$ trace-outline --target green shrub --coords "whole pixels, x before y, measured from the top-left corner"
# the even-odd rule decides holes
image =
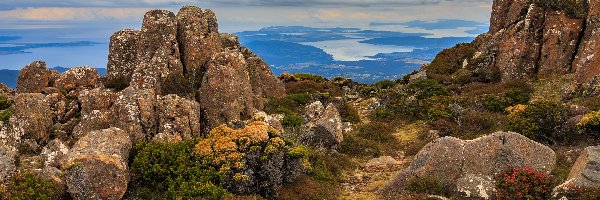
[[[419,80],[408,84],[408,89],[420,100],[429,98],[433,96],[446,96],[450,95],[450,93],[448,89],[438,83],[438,81],[431,79],[426,79],[422,80]]]
[[[9,108],[11,105],[7,97],[2,95],[0,95],[0,110],[4,110]]]
[[[512,168],[512,167],[497,175],[495,178],[497,194],[496,195],[497,199],[518,200],[525,200],[538,199],[543,200],[552,198],[552,190],[557,184],[554,178],[543,173],[529,168]]]
[[[13,110],[9,108],[9,109],[4,110],[0,111],[0,121],[6,122],[5,123],[9,121],[10,117],[14,114]]]
[[[358,111],[352,106],[346,102],[341,101],[343,102],[337,102],[335,103],[341,118],[343,122],[359,123],[361,120]]]
[[[588,10],[588,6],[587,1],[577,0],[534,0],[534,4],[535,3],[541,7],[548,10],[554,10],[565,11],[569,16],[582,19],[586,17],[587,17]]]
[[[384,80],[377,82],[371,86],[378,88],[379,89],[388,89],[393,87],[397,85],[398,83],[394,82],[396,81],[387,80]]]
[[[446,49],[439,53],[431,63],[425,67],[430,78],[445,82],[450,81],[449,77],[463,67],[464,60],[472,58],[476,50],[472,44],[465,43],[461,43],[451,48]]]
[[[339,148],[339,152],[349,155],[361,157],[375,157],[383,155],[384,151],[379,143],[374,141],[368,140],[350,133],[346,133],[344,136],[344,140]]]
[[[569,138],[574,137],[566,125],[566,122],[568,118],[568,112],[566,108],[562,103],[558,102],[544,101],[546,102],[538,102],[527,106],[522,110],[513,111],[510,115],[509,130],[520,133],[534,140],[555,143],[568,140]]]
[[[282,80],[284,83],[302,81],[307,81],[320,82],[324,82],[328,80],[324,78],[324,77],[312,74],[287,74],[285,73],[278,76],[278,79]]]
[[[425,177],[414,177],[407,180],[406,185],[406,190],[416,193],[423,193],[437,195],[445,195],[449,193],[448,188],[445,187],[444,184],[439,181],[436,178],[429,176]]]
[[[134,150],[133,159],[131,166],[133,182],[140,183],[154,191],[164,191],[166,196],[170,199],[201,197],[212,199],[220,199],[227,193],[224,189],[214,185],[213,182],[219,181],[219,175],[216,169],[209,164],[208,161],[199,156],[194,147],[195,141],[185,141],[180,143],[156,143],[138,144]]]
[[[439,119],[449,119],[455,117],[461,113],[456,113],[450,109],[450,104],[456,103],[456,100],[449,96],[434,96],[423,100],[419,102],[419,106],[422,111],[421,112],[422,118],[426,119],[430,121],[435,121]]]
[[[359,125],[354,128],[356,135],[365,139],[377,142],[382,144],[394,142],[396,139],[393,134],[395,130],[389,123],[375,122]]]
[[[525,91],[516,89],[510,89],[500,95],[487,95],[482,97],[481,101],[484,108],[489,111],[496,112],[504,112],[507,107],[514,106],[520,104],[528,104],[532,96],[532,95],[529,91]]]
[[[21,200],[46,200],[53,199],[57,191],[57,189],[55,185],[52,181],[41,179],[32,174],[28,173],[18,174],[12,177],[6,185],[5,191],[0,191],[0,196],[3,196],[0,199]]]
[[[304,118],[300,115],[292,111],[285,109],[282,109],[278,110],[278,113],[283,114],[285,115],[281,122],[281,123],[284,127],[293,128],[299,127],[303,124],[304,120]]]
[[[303,93],[299,93],[301,94],[296,94],[288,95],[280,99],[274,99],[269,101],[265,106],[265,111],[269,113],[278,113],[276,112],[282,113],[281,110],[288,110],[296,113],[300,113],[306,105],[312,102],[312,96],[309,94]]]
[[[291,94],[304,93],[314,94],[319,93],[328,94],[334,96],[342,96],[343,92],[340,87],[331,82],[327,81],[323,82],[317,82],[309,80],[304,80],[300,81],[290,82],[285,84],[287,94]]]

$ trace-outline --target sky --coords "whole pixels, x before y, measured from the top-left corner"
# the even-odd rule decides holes
[[[43,43],[85,41],[99,42],[103,49],[74,48],[74,52],[56,52],[52,49],[38,49],[50,55],[69,55],[62,58],[56,58],[55,65],[82,65],[96,54],[104,56],[109,38],[112,33],[125,28],[140,28],[143,15],[148,9],[166,9],[176,12],[182,5],[195,5],[204,9],[209,8],[218,15],[220,31],[232,33],[251,30],[257,30],[263,27],[297,25],[315,27],[349,27],[373,30],[381,29],[385,30],[413,32],[423,31],[423,28],[403,26],[371,26],[372,23],[398,23],[416,20],[427,21],[443,19],[458,19],[489,23],[492,0],[0,0],[0,36],[21,36],[10,44],[0,42],[0,47],[24,43]],[[31,62],[29,59],[36,59],[35,55],[4,56],[0,54],[0,69],[13,69]],[[440,35],[462,36],[455,29],[438,30]],[[93,67],[104,67],[101,62],[93,61]],[[73,62],[61,62],[72,58]]]

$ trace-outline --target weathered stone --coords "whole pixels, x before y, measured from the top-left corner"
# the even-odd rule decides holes
[[[154,140],[165,141],[181,141],[185,139],[190,139],[194,136],[200,134],[201,130],[200,125],[200,105],[194,101],[185,99],[175,95],[169,95],[158,98],[157,108],[156,114],[158,117],[158,122],[160,125],[158,133],[154,138]]]
[[[546,18],[544,30],[543,42],[539,67],[538,78],[550,78],[570,73],[573,58],[577,51],[577,47],[583,27],[583,19],[571,19],[563,12],[556,11],[546,13]]]
[[[41,92],[44,88],[48,87],[53,79],[52,75],[54,74],[46,68],[46,63],[42,61],[36,61],[23,68],[20,72],[19,77],[17,81],[17,89],[16,87],[18,93],[37,93]]]
[[[61,141],[56,139],[48,143],[42,150],[41,154],[40,154],[43,159],[43,165],[46,167],[54,167],[58,168],[62,159],[64,159],[64,156],[69,152],[69,148]]]
[[[112,84],[117,84],[118,81],[125,84],[129,84],[132,75],[139,62],[138,57],[138,44],[140,37],[140,31],[136,30],[126,29],[117,32],[112,35],[110,39],[109,51],[107,69],[107,78],[109,82],[112,82]]]
[[[0,94],[9,94],[14,92],[14,90],[13,90],[7,86],[1,83],[0,84]]]
[[[140,62],[134,71],[132,77],[131,85],[136,89],[153,89],[157,92],[161,92],[161,82],[171,75],[183,75],[183,66],[180,60],[180,55],[179,46],[177,40],[177,22],[173,13],[165,10],[153,10],[147,12],[144,17],[138,48],[138,58]]]
[[[251,114],[255,113],[254,102],[254,98],[248,72],[246,69],[246,63],[242,54],[236,51],[218,53],[209,63],[199,91],[199,100],[201,107],[202,116],[205,121],[203,126],[205,132],[222,124],[227,124],[240,121],[245,118],[250,118]]]
[[[597,55],[600,55],[600,1],[588,0],[588,7],[589,7],[585,30],[583,36],[577,55],[573,63],[573,69],[575,72],[575,83],[580,84],[584,84],[590,81],[596,75],[600,74],[600,60]]]
[[[89,132],[78,141],[75,144],[66,156],[65,161],[61,163],[61,168],[66,171],[66,184],[71,195],[75,200],[82,199],[121,199],[125,193],[129,181],[128,162],[128,158],[132,144],[128,134],[123,130],[116,128],[112,128],[102,130]]]
[[[73,132],[72,137],[76,139],[82,136],[86,133],[95,130],[105,129],[111,127],[112,123],[114,119],[114,115],[111,108],[117,96],[115,93],[107,89],[97,88],[90,90],[85,90],[81,92],[78,98],[81,106],[81,119],[79,124],[74,128]]]
[[[498,66],[501,73],[501,78],[503,82],[522,79],[530,79],[536,77],[536,69],[540,54],[541,44],[543,35],[544,19],[544,11],[535,4],[531,4],[528,9],[524,19],[509,27],[501,33],[501,41],[499,39],[497,56],[495,65]]]
[[[308,132],[303,135],[299,137],[300,142],[306,145],[321,148],[325,148],[330,149],[338,147],[343,141],[343,125],[340,114],[333,104],[330,103],[325,109],[321,115],[317,117],[314,121],[308,122],[306,125]]]
[[[0,142],[0,184],[5,181],[7,181],[16,170],[15,161],[15,157],[17,156],[17,152],[15,148],[10,146],[5,145],[4,143]]]
[[[493,34],[505,28],[521,19],[521,15],[522,11],[526,6],[527,0],[494,0],[492,10],[492,14],[491,19],[490,28],[489,32]]]
[[[96,70],[96,69],[86,66],[82,67],[78,67],[72,68],[59,75],[56,79],[54,83],[54,87],[67,90],[68,91],[80,88],[93,88],[98,86],[100,82],[99,81],[100,76]]]
[[[584,188],[600,188],[600,146],[594,146],[586,148],[582,151],[580,156],[575,163],[571,170],[567,179],[567,185]]]
[[[281,133],[284,133],[285,131],[281,123],[281,120],[286,116],[282,114],[277,114],[269,115],[262,111],[259,112],[255,113],[254,115],[255,119],[257,117],[262,118],[262,121],[264,121],[268,123],[269,125],[270,126],[274,128]],[[245,124],[248,124],[250,123],[254,120],[248,120],[250,121]]]
[[[181,48],[183,65],[185,69],[185,73],[196,75],[204,69],[202,69],[210,60],[213,54],[220,52],[221,46],[220,41],[216,40],[215,34],[218,34],[217,19],[213,12],[209,10],[203,10],[194,6],[186,6],[181,8],[176,17],[178,26],[177,39]]]
[[[493,177],[503,171],[508,167],[525,167],[534,169],[544,173],[548,174],[553,170],[556,163],[556,155],[552,149],[529,139],[516,133],[508,132],[498,132],[491,135],[472,140],[463,141],[452,137],[447,137],[438,139],[426,145],[415,157],[409,167],[399,174],[397,181],[401,183],[413,177],[433,177],[448,186],[456,186],[456,191],[467,197],[488,198],[492,196],[494,189]],[[391,185],[387,187],[399,187],[396,185]]]
[[[129,87],[119,93],[115,101],[113,111],[115,113],[113,126],[121,129],[128,133],[134,144],[138,142],[145,141],[155,135],[158,129],[157,118],[155,114],[155,110],[157,102],[157,96],[153,90],[136,90],[130,87]]]
[[[380,157],[371,159],[364,166],[366,170],[371,172],[384,171],[392,171],[389,169],[394,169],[399,167],[401,164],[401,162],[397,160],[390,156],[382,156]]]
[[[6,131],[0,131],[0,139],[10,144],[25,143],[30,143],[34,148],[40,144],[45,144],[49,139],[50,133],[53,123],[53,112],[44,95],[33,93],[22,93],[24,94],[19,94],[14,97],[14,104],[19,106],[14,106],[14,114],[10,119]]]
[[[242,52],[244,53],[246,60],[253,90],[255,98],[265,98],[270,99],[283,97],[285,94],[285,87],[273,74],[270,67],[259,57],[248,49],[246,48],[242,48]],[[258,100],[254,102],[256,103],[255,107],[259,109],[263,109],[262,100]]]
[[[320,116],[322,115],[325,109],[321,101],[316,101],[308,105],[304,108],[304,116],[305,120],[309,122],[315,120]]]

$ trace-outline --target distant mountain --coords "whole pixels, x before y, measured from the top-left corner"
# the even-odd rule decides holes
[[[361,43],[373,44],[378,45],[385,45],[406,46],[410,46],[420,48],[448,48],[453,46],[459,43],[467,43],[472,41],[476,38],[470,37],[455,37],[433,38],[429,38],[414,36],[410,36],[406,37],[391,37],[377,38],[361,41]]]
[[[0,83],[1,83],[11,88],[16,88],[18,76],[19,76],[20,70],[16,70],[0,69]],[[51,68],[51,70],[55,70],[60,73],[67,71],[70,68],[58,67],[53,67],[55,68]],[[96,69],[101,76],[107,75],[106,74],[106,68],[96,68]]]
[[[35,43],[31,44],[27,43],[10,43],[10,46],[8,46],[0,47],[0,55],[2,55],[28,53],[26,50],[31,49],[39,48],[56,47],[67,47],[88,46],[92,46],[100,43],[85,41],[78,41],[76,42],[54,43]],[[1,36],[0,37],[0,41],[7,41],[11,40],[18,39],[17,37]]]

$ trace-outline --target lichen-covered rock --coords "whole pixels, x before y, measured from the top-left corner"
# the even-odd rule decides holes
[[[98,88],[90,90],[85,90],[81,92],[78,98],[81,106],[81,119],[79,124],[74,128],[73,132],[72,137],[76,139],[82,136],[86,133],[95,130],[105,129],[111,127],[112,123],[114,119],[114,115],[111,108],[117,96],[118,95],[110,90],[101,88]]]
[[[16,165],[15,159],[17,155],[17,152],[15,148],[7,145],[1,142],[0,143],[0,184],[5,181],[7,181],[16,170],[16,168],[15,163]]]
[[[171,75],[183,75],[184,70],[180,58],[179,45],[177,41],[177,22],[175,16],[172,12],[164,10],[153,10],[147,12],[144,17],[138,48],[138,58],[140,62],[134,71],[132,76],[132,80],[130,85],[137,89],[153,89],[159,93],[161,90],[161,82]]]
[[[592,147],[588,147],[584,149],[572,168],[570,172],[565,185],[583,188],[600,188],[600,146],[594,146]]]
[[[116,128],[112,128],[102,130],[89,132],[78,141],[75,144],[66,156],[65,160],[61,164],[61,168],[65,170],[66,182],[70,195],[76,200],[81,199],[112,199],[117,200],[122,198],[125,193],[129,181],[128,162],[128,158],[132,145],[129,135],[123,130]]]
[[[222,48],[219,40],[215,37],[218,33],[217,20],[215,14],[210,10],[203,10],[194,6],[184,6],[176,16],[178,29],[177,35],[177,39],[180,44],[182,55],[182,60],[186,75],[187,73],[195,75],[202,71],[202,69],[210,60],[213,54],[220,52]]]
[[[492,13],[490,27],[490,33],[495,33],[505,28],[509,25],[516,23],[521,17],[522,9],[527,5],[527,0],[494,0],[492,9]]]
[[[37,93],[24,93],[16,95],[13,99],[15,105],[19,105],[14,107],[14,113],[5,128],[0,131],[0,140],[12,145],[19,144],[29,146],[33,151],[38,150],[39,146],[48,142],[50,135],[54,116],[51,108],[44,95]]]
[[[157,97],[154,90],[137,90],[129,87],[119,93],[115,101],[113,110],[114,114],[112,117],[114,120],[113,126],[121,129],[128,133],[134,144],[142,141],[146,141],[154,135],[156,135],[158,130],[157,117],[155,110],[157,102]]]
[[[528,8],[524,19],[500,32],[501,38],[498,42],[498,50],[495,65],[500,69],[502,82],[507,82],[513,80],[519,80],[535,78],[536,74],[537,63],[539,59],[540,53],[541,43],[543,35],[544,19],[544,10],[534,4],[531,4]]]
[[[96,69],[86,66],[82,67],[78,67],[72,68],[62,73],[58,76],[54,82],[54,87],[67,90],[68,91],[80,88],[93,88],[98,86],[100,76],[96,70]]]
[[[61,141],[57,139],[50,141],[42,150],[41,155],[42,159],[43,157],[44,166],[49,167],[53,167],[58,168],[62,159],[64,159],[64,156],[69,152],[69,148]]]
[[[330,149],[335,148],[340,145],[343,141],[343,125],[340,114],[337,109],[334,105],[330,103],[325,109],[320,116],[319,116],[313,121],[307,123],[306,127],[308,131],[306,134],[300,136],[299,141],[306,145],[315,147],[319,148],[323,148]]]
[[[596,75],[600,74],[600,58],[597,56],[600,55],[600,1],[588,0],[588,7],[589,7],[585,30],[583,34],[583,39],[580,45],[579,50],[573,64],[573,68],[575,71],[575,82],[578,84],[584,84],[590,81]]]
[[[569,18],[564,12],[557,11],[553,12],[548,12],[546,16],[543,39],[543,43],[541,51],[541,56],[539,66],[538,78],[550,78],[570,73],[573,58],[577,51],[577,47],[583,27],[583,20]]]
[[[9,94],[14,92],[14,90],[13,90],[7,86],[1,83],[0,84],[0,94]]]
[[[199,91],[199,99],[203,120],[205,120],[204,125],[205,131],[209,130],[222,124],[227,124],[241,121],[245,118],[250,118],[253,113],[255,113],[256,108],[254,107],[256,98],[254,97],[248,72],[246,69],[246,63],[242,54],[236,51],[218,53],[209,63]]]
[[[200,123],[200,105],[194,101],[185,99],[175,95],[166,95],[168,96],[163,96],[158,99],[156,115],[158,116],[158,122],[160,125],[158,133],[154,138],[154,140],[167,141],[181,141],[186,139],[190,139],[201,132]]]
[[[493,177],[509,167],[527,167],[548,174],[554,169],[556,162],[556,155],[552,149],[529,139],[519,134],[510,132],[498,132],[491,135],[472,140],[463,141],[459,139],[448,137],[438,139],[428,144],[417,154],[409,167],[399,174],[393,184],[387,186],[388,188],[403,187],[404,182],[412,177],[432,177],[448,186],[454,186],[456,192],[461,192],[464,197],[490,198],[495,187]]]
[[[107,76],[108,82],[111,82],[113,84],[119,84],[116,82],[121,82],[121,84],[129,84],[132,75],[139,62],[138,57],[138,44],[140,37],[140,31],[136,30],[129,29],[125,29],[117,32],[112,35],[110,39],[109,51],[107,69]]]
[[[285,88],[283,84],[274,76],[269,65],[265,63],[262,59],[245,47],[241,49],[244,54],[248,68],[249,73],[254,94],[258,98],[263,98],[274,99],[283,97],[285,93]],[[256,107],[262,109],[263,105],[257,104]],[[256,102],[262,102],[261,100]]]
[[[19,77],[17,81],[17,87],[16,89],[18,93],[37,93],[41,92],[44,88],[48,87],[53,79],[53,73],[46,68],[46,63],[42,61],[36,61],[23,68],[20,72]]]
[[[312,121],[316,120],[318,117],[322,115],[325,110],[325,108],[322,103],[321,101],[316,101],[308,105],[304,108],[304,116],[305,120],[309,122]]]

